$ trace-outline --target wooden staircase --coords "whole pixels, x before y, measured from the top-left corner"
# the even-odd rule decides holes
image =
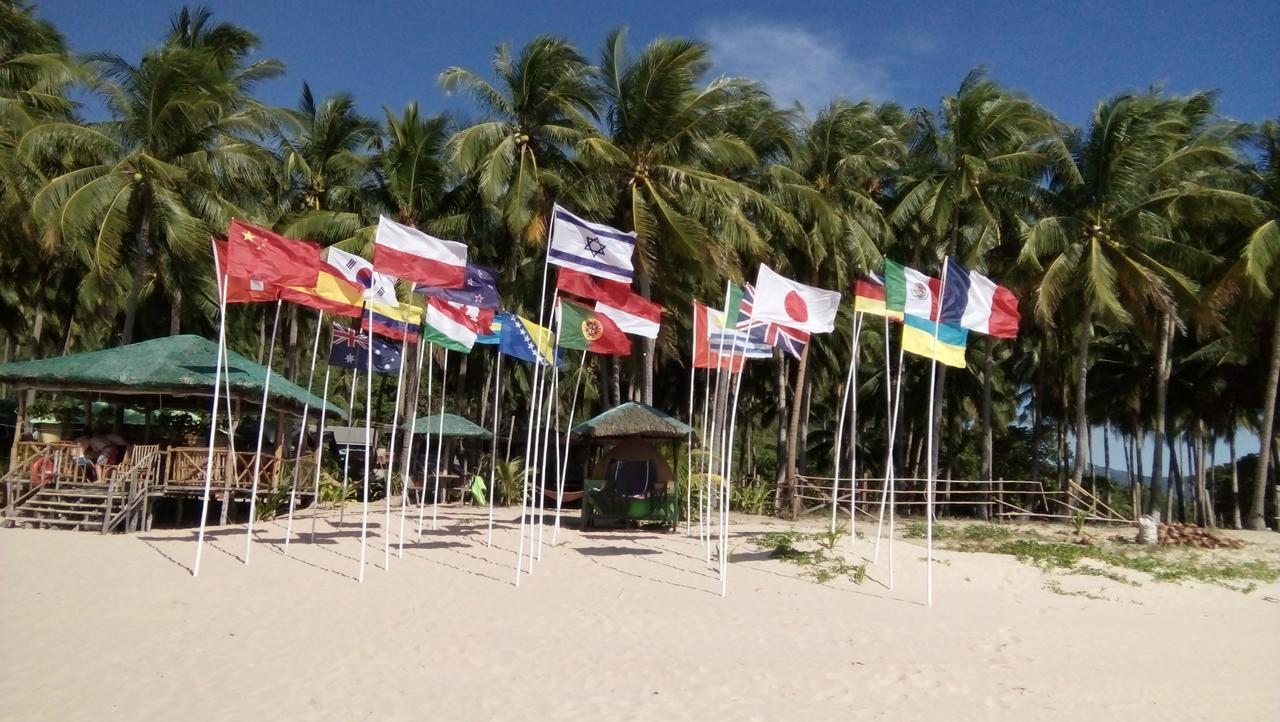
[[[102,484],[78,484],[64,483],[55,488],[51,486],[42,487],[19,502],[7,519],[11,526],[34,528],[57,528],[103,532],[108,531],[107,525],[122,509],[126,500],[124,496],[114,489]]]

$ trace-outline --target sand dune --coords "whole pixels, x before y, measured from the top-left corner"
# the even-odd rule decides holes
[[[325,512],[316,544],[306,543],[307,521],[284,557],[282,522],[263,525],[249,566],[242,565],[243,526],[213,529],[199,578],[188,576],[195,545],[190,531],[160,531],[130,536],[6,529],[0,532],[0,604],[4,618],[0,658],[0,720],[190,719],[194,720],[649,719],[1124,720],[1279,720],[1280,584],[1245,594],[1212,586],[1153,584],[1131,587],[1097,576],[1062,579],[1062,587],[1102,598],[1067,596],[1048,590],[1043,572],[1005,556],[937,552],[935,608],[923,607],[923,547],[900,540],[895,590],[885,589],[883,562],[860,587],[845,579],[820,585],[745,543],[746,538],[783,522],[737,518],[727,599],[696,538],[637,531],[580,533],[566,528],[518,590],[512,585],[515,532],[510,512],[502,513],[493,548],[484,546],[484,510],[449,510],[383,572],[381,537],[374,538],[364,585],[355,584],[360,516],[349,512],[343,529]],[[870,555],[871,543],[859,540],[849,556]]]

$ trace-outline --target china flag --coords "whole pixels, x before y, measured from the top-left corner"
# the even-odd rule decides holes
[[[233,218],[228,231],[224,273],[230,277],[259,282],[265,286],[294,286],[311,287],[315,285],[321,261],[319,245],[288,238]]]
[[[226,275],[225,266],[228,255],[228,242],[223,240],[214,240],[219,266],[224,269],[222,278],[227,283],[226,294],[226,303],[240,303],[263,302],[276,300],[279,296],[279,288],[258,280]]]

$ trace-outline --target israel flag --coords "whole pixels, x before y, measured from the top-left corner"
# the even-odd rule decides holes
[[[548,254],[548,263],[576,270],[599,277],[629,283],[633,280],[634,272],[632,261],[636,238],[635,233],[626,233],[605,225],[590,223],[555,205],[551,230],[551,244]]]

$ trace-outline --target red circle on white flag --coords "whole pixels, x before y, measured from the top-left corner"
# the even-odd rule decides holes
[[[798,322],[803,322],[807,321],[809,316],[806,302],[800,294],[793,290],[788,293],[784,300],[784,307],[789,317]]]

